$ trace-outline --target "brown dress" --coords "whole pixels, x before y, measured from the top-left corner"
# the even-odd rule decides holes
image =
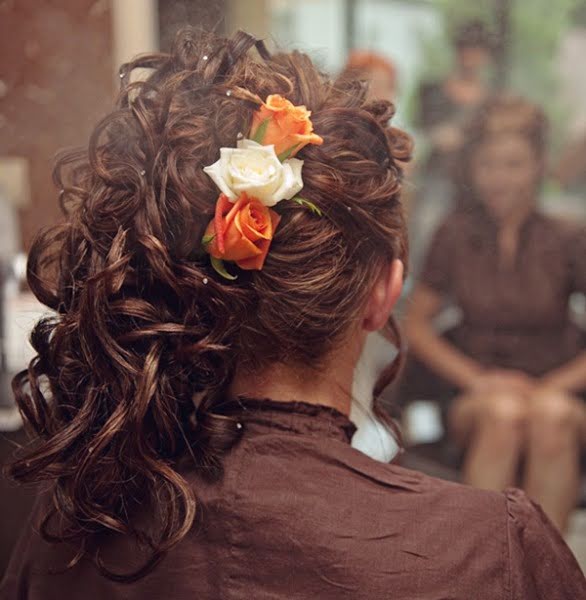
[[[24,532],[0,589],[1,599],[28,600],[154,600],[233,599],[258,600],[295,599],[498,600],[578,600],[586,598],[586,582],[569,549],[541,510],[518,489],[495,494],[439,480],[392,465],[376,462],[349,446],[355,428],[347,418],[333,409],[302,403],[279,403],[268,400],[246,400],[236,411],[244,426],[242,439],[224,459],[225,475],[219,483],[207,483],[193,474],[189,476],[200,501],[199,519],[192,531],[147,577],[132,584],[113,583],[101,577],[87,561],[62,574],[48,574],[49,570],[62,566],[69,556],[64,547],[45,544],[31,528]],[[121,571],[129,567],[129,553],[113,543],[103,549],[103,557]]]
[[[455,303],[463,312],[462,323],[449,333],[449,338],[459,349],[485,366],[522,370],[534,376],[541,376],[572,359],[585,349],[584,334],[569,318],[568,300],[573,292],[586,294],[586,227],[561,222],[536,212],[527,219],[521,230],[515,265],[506,267],[499,264],[497,245],[497,227],[482,211],[458,211],[449,216],[438,230],[428,252],[420,281]]]
[[[586,228],[583,224],[569,223],[535,212],[527,219],[520,231],[518,251],[514,265],[504,266],[499,264],[497,242],[497,227],[487,214],[478,209],[460,209],[448,216],[436,232],[429,247],[419,281],[462,310],[462,320],[457,326],[444,333],[445,338],[467,355],[486,367],[516,369],[537,377],[541,376],[576,357],[585,348],[586,334],[570,319],[569,300],[573,293],[586,294]],[[413,400],[425,399],[438,402],[447,426],[451,400],[461,392],[455,385],[437,375],[415,356],[410,354],[403,377],[399,402],[405,404]],[[586,400],[586,389],[580,393]]]

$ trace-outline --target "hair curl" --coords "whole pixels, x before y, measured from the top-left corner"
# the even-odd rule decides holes
[[[53,174],[65,220],[38,235],[29,255],[28,280],[34,295],[55,313],[39,322],[31,335],[36,357],[12,382],[19,408],[35,439],[9,468],[17,481],[51,481],[53,507],[44,518],[43,533],[48,540],[75,542],[80,549],[75,561],[88,554],[107,578],[128,580],[140,577],[189,531],[197,511],[194,492],[177,470],[180,461],[188,456],[202,472],[218,472],[221,454],[241,435],[234,420],[214,414],[238,364],[254,370],[274,363],[319,364],[350,326],[383,262],[407,256],[405,229],[399,198],[402,176],[398,161],[410,157],[410,138],[388,124],[394,110],[390,102],[366,102],[366,89],[357,81],[332,82],[302,53],[270,55],[263,44],[241,31],[228,40],[187,28],[178,34],[171,54],[141,56],[120,68],[122,87],[115,110],[98,124],[86,150],[68,151],[59,157]],[[295,203],[284,203],[283,217],[262,272],[243,272],[235,283],[218,278],[198,244],[213,213],[218,191],[201,167],[216,161],[221,146],[234,146],[239,133],[244,131],[261,99],[274,92],[311,109],[313,125],[325,144],[302,149],[304,193],[326,216],[319,219]],[[103,563],[93,541],[100,533],[134,535],[151,549],[150,560],[134,574],[116,574]],[[157,526],[147,532],[136,528],[132,515],[138,505],[151,506]],[[146,82],[130,82],[130,76],[137,67],[152,70]],[[388,370],[375,393],[392,377],[397,365]]]

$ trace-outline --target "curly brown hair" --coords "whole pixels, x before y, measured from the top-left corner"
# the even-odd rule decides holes
[[[106,577],[127,581],[142,576],[190,530],[196,513],[196,493],[178,472],[183,459],[204,473],[221,473],[221,456],[242,434],[235,421],[221,414],[222,397],[238,365],[254,371],[275,363],[318,366],[349,329],[382,265],[396,258],[407,261],[407,242],[399,197],[402,175],[397,160],[407,160],[411,147],[408,136],[388,125],[394,109],[389,102],[367,103],[362,83],[331,81],[301,52],[270,55],[263,44],[242,31],[227,39],[188,28],[179,33],[171,53],[141,56],[120,68],[122,87],[115,110],[98,124],[86,149],[60,155],[53,175],[66,219],[37,236],[29,256],[28,281],[36,297],[56,313],[36,324],[31,340],[37,355],[12,382],[17,402],[34,439],[9,469],[17,481],[50,481],[53,508],[46,513],[41,531],[48,540],[73,542],[79,550],[74,561],[88,555]],[[282,203],[282,220],[262,271],[241,272],[235,282],[216,275],[199,245],[219,193],[202,168],[216,161],[220,147],[233,146],[262,100],[274,92],[310,109],[315,130],[325,139],[322,146],[307,146],[298,155],[305,160],[303,195],[323,211],[322,219],[294,202]],[[135,573],[116,574],[99,558],[98,534],[114,533],[135,536],[150,549],[150,560]],[[140,531],[132,517],[137,506],[150,506],[156,527]],[[146,82],[130,82],[130,74],[139,67],[152,70]],[[394,373],[391,367],[374,391],[378,394]]]

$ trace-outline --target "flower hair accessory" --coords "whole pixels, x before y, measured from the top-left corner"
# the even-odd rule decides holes
[[[322,138],[313,132],[313,126],[310,119],[311,113],[305,106],[295,106],[288,100],[279,95],[269,95],[267,100],[254,115],[251,129],[252,139],[262,143],[274,145],[275,151],[281,160],[292,157],[308,144],[314,144],[321,145],[323,142]]]
[[[303,187],[302,173],[303,161],[293,157],[307,144],[323,144],[322,138],[314,132],[310,119],[311,113],[305,106],[295,106],[288,100],[278,95],[270,95],[254,115],[249,135],[251,139],[239,139],[236,148],[221,147],[219,160],[203,169],[218,187],[221,193],[216,203],[215,216],[208,226],[202,241],[205,251],[210,255],[213,268],[226,279],[237,279],[225,269],[224,261],[231,261],[244,270],[262,270],[271,243],[281,218],[274,208],[282,200],[292,200],[307,207],[315,213],[321,216],[319,208],[309,201],[297,196]]]

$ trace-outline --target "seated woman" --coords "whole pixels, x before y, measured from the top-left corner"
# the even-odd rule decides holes
[[[407,331],[413,354],[441,378],[434,389],[444,391],[451,400],[447,419],[452,435],[465,448],[464,481],[479,487],[500,490],[515,483],[521,470],[523,486],[563,532],[578,495],[580,450],[586,438],[586,411],[580,396],[586,389],[586,368],[585,335],[570,319],[569,299],[572,292],[586,293],[586,228],[577,224],[569,224],[541,214],[535,206],[545,165],[546,122],[541,110],[520,98],[499,97],[490,101],[471,124],[460,163],[463,200],[437,231],[409,309]],[[435,331],[432,320],[445,302],[454,302],[464,314],[460,325],[443,337]]]
[[[401,288],[407,244],[399,197],[401,174],[395,162],[410,151],[405,135],[388,125],[392,104],[366,102],[363,87],[345,82],[342,87],[318,72],[303,53],[270,56],[263,45],[242,32],[229,40],[196,35],[189,28],[178,35],[172,54],[144,57],[124,67],[119,107],[96,128],[87,152],[63,156],[56,171],[68,220],[40,236],[30,254],[29,281],[37,296],[57,313],[38,324],[32,337],[38,356],[15,381],[19,406],[36,437],[11,468],[18,481],[44,481],[42,496],[9,566],[0,594],[2,598],[36,599],[349,598],[579,598],[586,594],[586,583],[570,551],[543,513],[521,491],[488,492],[450,484],[371,459],[349,446],[355,428],[350,419],[352,375],[367,334],[385,327]],[[147,83],[125,85],[135,66],[154,69]]]

